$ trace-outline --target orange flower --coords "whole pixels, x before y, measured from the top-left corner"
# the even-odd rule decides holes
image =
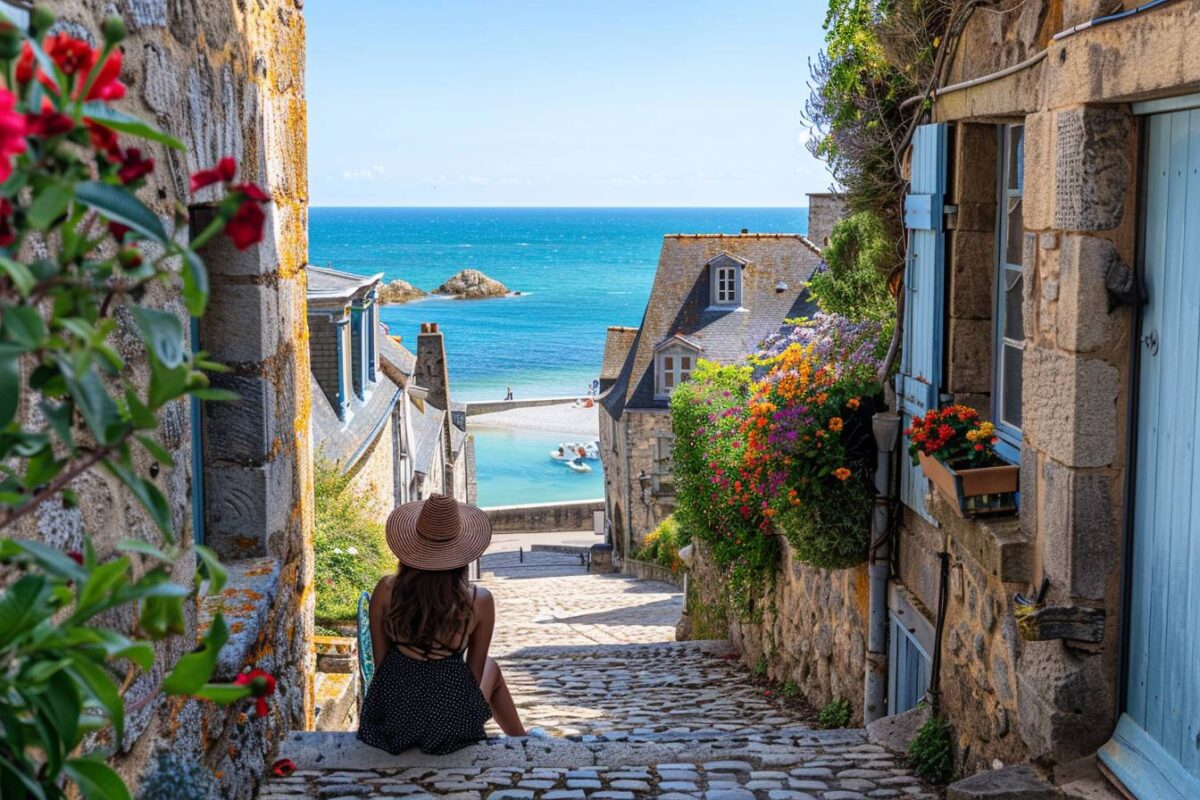
[[[850,478],[852,473],[847,467],[839,467],[832,472],[833,476],[839,480],[844,481]]]
[[[835,432],[841,432],[843,428],[843,420],[839,417],[833,417],[830,421],[828,426],[831,431]]]
[[[847,401],[847,407],[852,410],[856,410],[860,407],[861,403],[860,398],[854,397]]]

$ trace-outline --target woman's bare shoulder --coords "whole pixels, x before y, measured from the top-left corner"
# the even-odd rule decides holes
[[[494,598],[490,591],[485,587],[476,584],[474,587],[474,608],[476,615],[484,614],[493,615],[495,607]]]
[[[384,575],[377,583],[371,595],[371,600],[372,604],[380,603],[390,599],[390,594],[394,579],[394,575]]]

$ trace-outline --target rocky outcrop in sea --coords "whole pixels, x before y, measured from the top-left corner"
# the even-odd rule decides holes
[[[456,274],[432,292],[439,295],[446,295],[459,299],[478,299],[505,296],[511,292],[504,284],[487,276],[478,270],[472,269],[464,269]]]
[[[401,304],[425,297],[428,293],[405,281],[396,279],[381,285],[378,291],[378,303],[383,304]]]

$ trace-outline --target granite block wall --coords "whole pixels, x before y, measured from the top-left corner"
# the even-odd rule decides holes
[[[188,402],[177,402],[162,413],[162,441],[176,463],[154,478],[169,500],[176,536],[187,544],[200,535],[192,526],[192,503],[199,495],[199,477],[191,469],[193,447],[202,447],[207,488],[205,539],[229,562],[232,579],[224,596],[188,610],[187,634],[162,644],[154,672],[128,677],[126,735],[113,765],[134,786],[156,749],[167,748],[194,756],[218,773],[224,799],[249,800],[281,735],[309,724],[311,701],[306,675],[311,672],[311,444],[309,434],[309,371],[304,296],[307,255],[307,192],[304,86],[304,23],[299,4],[290,0],[169,2],[165,0],[64,0],[53,4],[58,28],[93,39],[106,15],[120,13],[128,25],[122,78],[130,88],[121,109],[152,121],[189,145],[186,156],[153,144],[147,149],[160,166],[142,195],[166,222],[179,204],[192,209],[192,220],[202,219],[216,190],[189,197],[188,174],[230,154],[239,162],[239,178],[260,183],[272,197],[263,243],[242,253],[218,240],[204,254],[211,276],[210,310],[201,327],[201,346],[233,369],[212,382],[238,392],[239,402],[202,409],[202,431],[193,430]],[[165,670],[191,649],[217,604],[230,619],[233,635],[222,661],[222,677],[230,679],[245,665],[263,666],[277,675],[280,689],[269,716],[258,720],[243,707],[226,708],[195,700],[162,697],[159,687]],[[158,544],[157,530],[117,482],[96,471],[76,481],[80,504],[71,510],[52,503],[25,521],[19,533],[64,549],[78,549],[86,530],[103,557],[120,538],[141,538]],[[138,301],[177,314],[187,331],[188,318],[175,285],[151,287]],[[147,366],[127,335],[116,339],[136,381],[149,381]],[[192,586],[195,560],[186,556],[173,566],[173,581]],[[149,473],[148,458],[139,454],[141,473]]]

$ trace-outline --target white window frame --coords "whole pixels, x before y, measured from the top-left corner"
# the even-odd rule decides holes
[[[655,393],[657,398],[665,398],[669,397],[674,388],[688,379],[696,367],[697,351],[683,345],[675,344],[664,348],[655,354]],[[686,358],[690,364],[685,369],[682,362]]]
[[[992,415],[1000,442],[996,452],[1007,460],[1018,463],[1022,438],[1020,419],[1014,422],[1005,418],[1005,368],[1010,357],[1022,358],[1025,347],[1024,334],[1020,340],[1006,336],[1008,294],[1022,291],[1023,271],[1021,245],[1017,244],[1016,264],[1009,245],[1012,217],[1019,208],[1023,220],[1024,166],[1024,123],[999,126],[1000,143],[999,152],[1000,161],[997,172],[998,218],[996,229],[996,278],[993,308],[994,333]],[[1013,134],[1020,130],[1017,152],[1013,153]],[[1019,414],[1021,401],[1018,395],[1016,402]],[[1023,241],[1023,227],[1017,241]]]
[[[710,265],[712,284],[711,288],[712,306],[722,308],[737,308],[741,306],[742,289],[742,267],[730,259],[725,259],[723,263]]]

